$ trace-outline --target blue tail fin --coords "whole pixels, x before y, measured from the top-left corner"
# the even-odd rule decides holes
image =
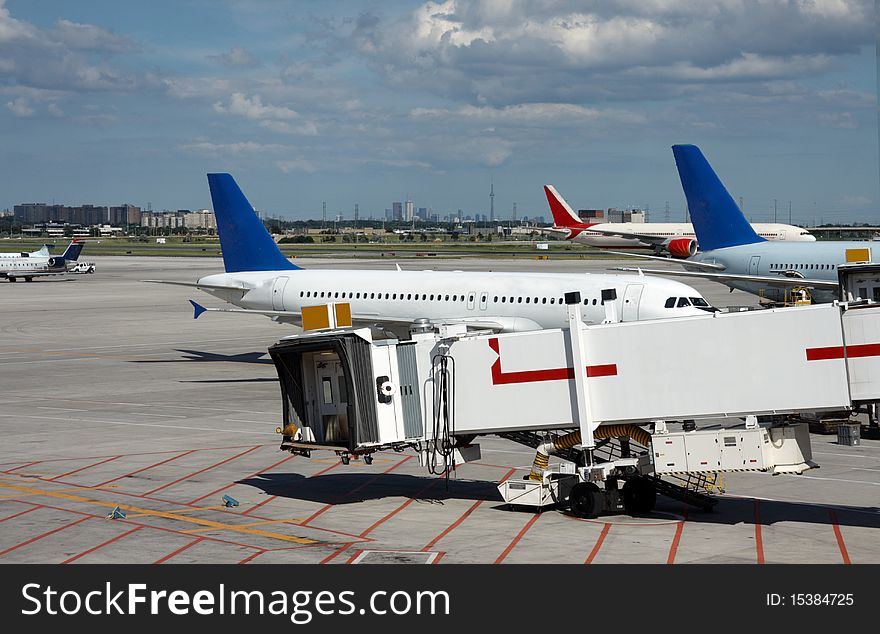
[[[277,245],[256,215],[252,206],[242,192],[231,175],[226,173],[208,173],[208,179],[226,272],[292,270],[301,268],[294,265],[282,254]]]
[[[63,252],[62,258],[67,261],[77,261],[84,245],[82,242],[76,241],[72,241],[68,246],[64,253]]]
[[[766,241],[763,237],[758,236],[705,158],[699,148],[693,145],[674,145],[672,148],[684,192],[686,196],[691,219],[700,249],[705,251]]]

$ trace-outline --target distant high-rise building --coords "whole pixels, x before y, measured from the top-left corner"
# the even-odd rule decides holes
[[[429,218],[428,208],[424,207],[419,207],[416,215],[423,220],[427,221]]]
[[[412,222],[414,217],[413,210],[414,209],[413,204],[414,203],[410,200],[405,201],[404,213],[404,217],[403,219],[407,222]]]
[[[118,206],[110,206],[108,221],[111,225],[121,226],[134,225],[140,225],[142,213],[141,208],[130,204],[125,204]]]
[[[395,221],[399,221],[403,220],[403,203],[399,202],[392,202],[392,219]]]

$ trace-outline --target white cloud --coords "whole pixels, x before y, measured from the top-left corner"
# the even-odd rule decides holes
[[[253,120],[275,120],[294,119],[299,117],[298,113],[290,108],[263,103],[259,94],[249,98],[242,93],[233,93],[227,105],[220,102],[214,103],[214,109],[217,113],[241,116]]]
[[[17,117],[24,118],[33,116],[35,113],[34,109],[30,106],[28,101],[24,97],[20,97],[12,101],[6,103],[7,108]]]
[[[313,173],[317,171],[317,167],[313,162],[303,159],[292,159],[290,160],[282,160],[275,163],[276,167],[284,173],[297,172],[297,171],[309,173]]]
[[[77,23],[60,18],[51,34],[56,42],[63,44],[74,50],[111,52],[118,53],[133,51],[137,48],[131,40],[94,25]]]

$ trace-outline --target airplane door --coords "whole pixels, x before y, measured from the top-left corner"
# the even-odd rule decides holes
[[[347,415],[348,409],[346,386],[340,361],[319,361],[316,365],[317,406],[322,426],[323,436],[323,442],[346,442],[349,434]]]
[[[751,257],[749,264],[749,275],[759,275],[758,270],[759,266],[760,256],[755,255]]]
[[[644,286],[641,284],[630,284],[626,287],[623,300],[622,321],[637,321],[639,318],[639,302]]]
[[[485,292],[481,292],[480,297],[479,306],[480,310],[486,311],[485,310],[487,309],[488,297],[488,293]]]
[[[475,306],[476,293],[472,292],[471,291],[468,295],[467,304],[467,309],[470,310],[474,310]]]
[[[285,310],[283,296],[284,290],[289,279],[288,277],[277,277],[274,282],[272,294],[272,302],[273,310]]]

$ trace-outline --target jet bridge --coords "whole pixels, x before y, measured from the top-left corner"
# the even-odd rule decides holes
[[[505,334],[467,332],[461,325],[418,324],[408,341],[374,341],[368,329],[327,330],[285,338],[269,349],[281,381],[283,406],[282,449],[305,455],[320,449],[335,451],[346,465],[353,457],[371,462],[374,451],[414,449],[430,473],[448,473],[461,463],[480,458],[476,437],[488,434],[537,439],[535,462],[528,477],[499,485],[502,497],[512,505],[535,509],[566,501],[575,514],[588,517],[611,510],[650,511],[657,491],[674,494],[673,478],[697,479],[703,488],[720,472],[750,470],[774,474],[800,473],[814,466],[805,424],[758,424],[759,417],[780,421],[787,414],[849,410],[857,403],[880,402],[880,304],[863,303],[856,309],[845,303],[634,322],[618,322],[612,301],[607,301],[606,324],[586,326],[581,323],[579,293],[567,295],[570,328]],[[729,419],[724,429],[694,430],[693,420]],[[559,454],[573,461],[550,467],[549,455]],[[668,421],[683,421],[687,431],[670,432]],[[609,442],[617,443],[616,454],[602,453]],[[697,496],[696,505],[709,506],[706,496]]]

